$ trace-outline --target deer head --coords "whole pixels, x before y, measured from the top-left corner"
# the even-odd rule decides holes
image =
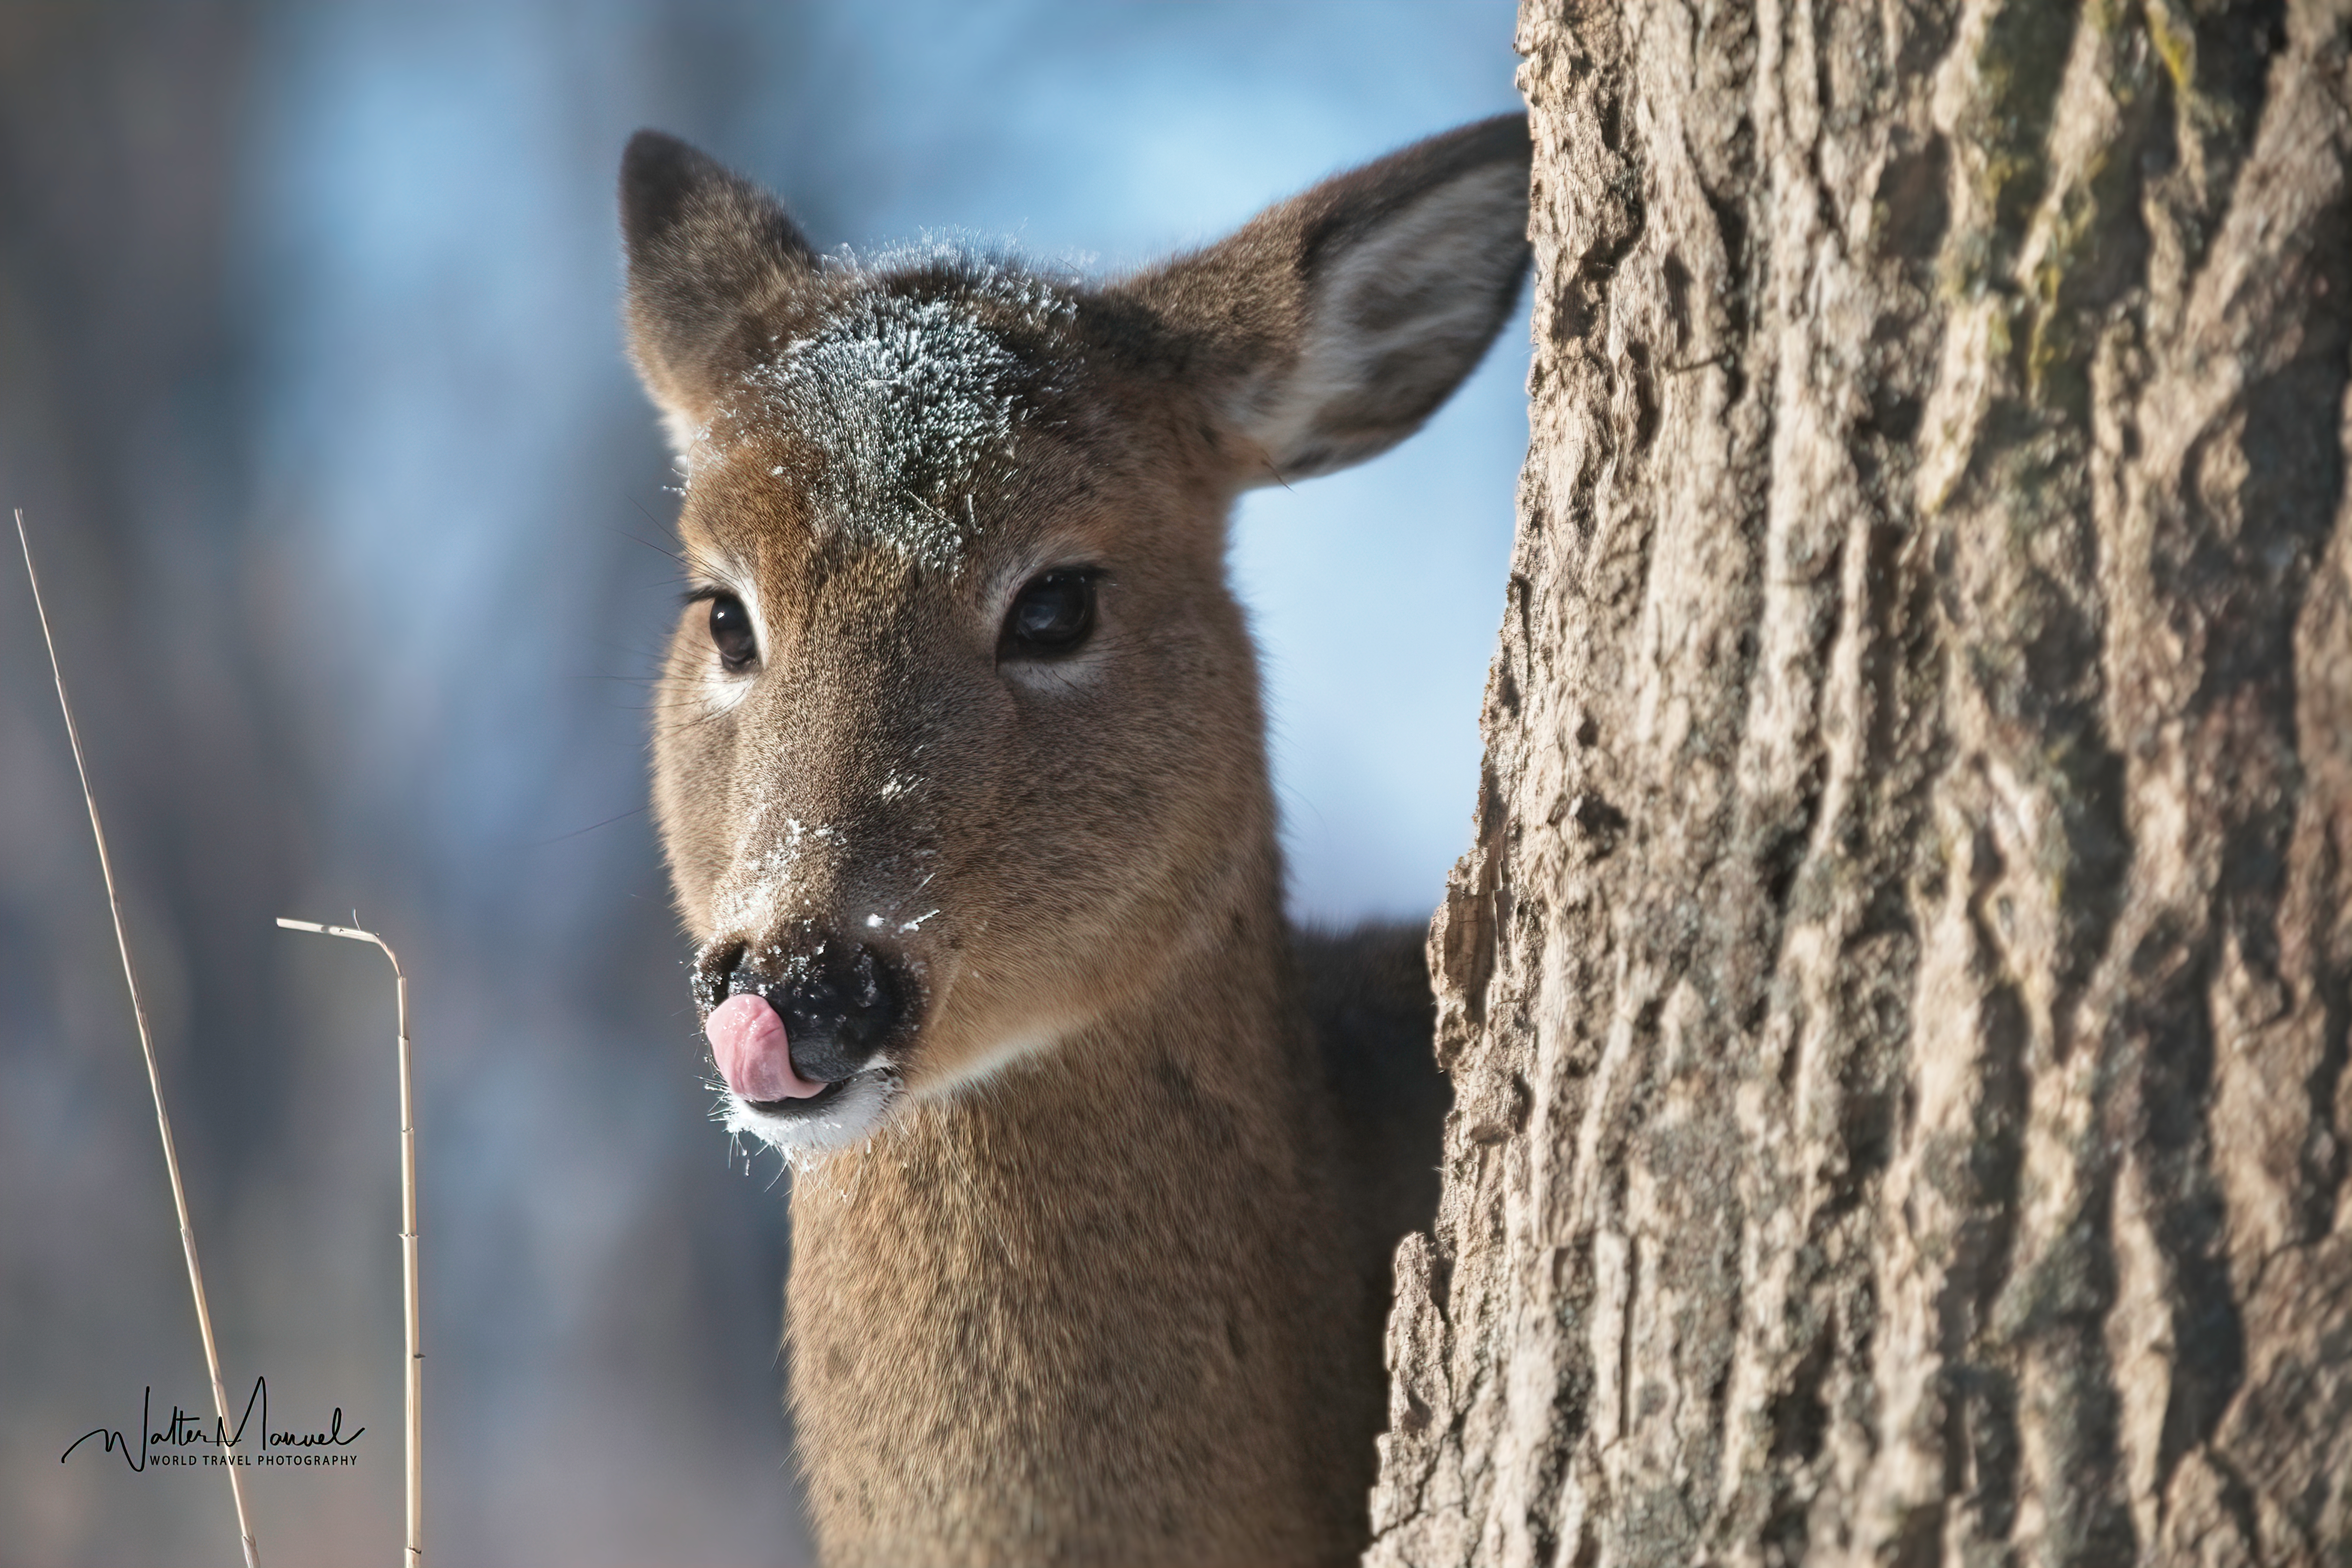
[[[1063,1048],[1113,1010],[1151,998],[1175,963],[1280,893],[1254,649],[1224,575],[1227,513],[1240,489],[1324,473],[1378,453],[1414,430],[1473,367],[1509,311],[1525,264],[1528,134],[1516,115],[1441,135],[1276,205],[1223,242],[1126,279],[1096,285],[968,250],[917,249],[863,260],[819,257],[776,201],[674,138],[641,132],[622,170],[631,351],[687,474],[680,526],[691,589],[667,655],[655,740],[655,809],[685,923],[700,944],[695,985],[729,1090],[730,1123],[798,1155],[860,1141],[902,1104],[949,1095],[1023,1057]]]

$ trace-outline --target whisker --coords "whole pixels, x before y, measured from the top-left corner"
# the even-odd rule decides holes
[[[548,838],[525,844],[523,848],[536,848],[569,840],[641,814],[649,809],[648,805],[641,805],[622,813],[580,828]]]
[[[664,546],[641,538],[626,530],[615,528],[615,531],[677,562],[683,567],[689,564],[684,556]],[[664,527],[659,520],[633,495],[623,489],[622,493],[647,521],[658,529]]]

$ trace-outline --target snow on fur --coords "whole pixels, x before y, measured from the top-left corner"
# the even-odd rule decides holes
[[[784,344],[776,360],[750,378],[774,415],[821,450],[825,461],[814,495],[819,522],[861,542],[890,547],[921,567],[952,573],[981,524],[971,498],[982,467],[992,458],[1011,458],[1022,416],[1023,363],[986,318],[1006,316],[1036,329],[1072,307],[1049,281],[1008,263],[942,244],[883,254],[866,263],[839,258],[834,264],[876,284],[838,305],[813,333]],[[889,290],[889,277],[917,268],[946,270],[952,283],[947,292],[914,296]]]

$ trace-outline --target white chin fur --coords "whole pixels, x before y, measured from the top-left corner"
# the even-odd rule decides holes
[[[795,1163],[864,1142],[881,1124],[891,1104],[900,1096],[900,1085],[895,1073],[868,1071],[852,1079],[839,1095],[818,1112],[793,1115],[765,1112],[729,1091],[725,1123],[730,1131],[760,1139]]]

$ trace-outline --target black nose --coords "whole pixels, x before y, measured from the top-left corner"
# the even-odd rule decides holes
[[[889,957],[862,945],[824,940],[809,952],[783,957],[773,969],[760,965],[748,952],[740,955],[725,983],[724,995],[755,993],[764,997],[784,1022],[793,1070],[813,1082],[845,1080],[870,1065],[877,1053],[888,1044],[900,1021],[903,987]]]

